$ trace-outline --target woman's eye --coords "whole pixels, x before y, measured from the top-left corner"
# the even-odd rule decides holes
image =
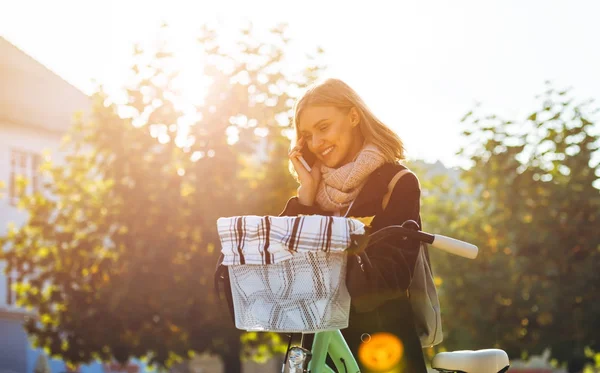
[[[325,131],[328,127],[328,125],[324,125],[319,128],[321,132]]]

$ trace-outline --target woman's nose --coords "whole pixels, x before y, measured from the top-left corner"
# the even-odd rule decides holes
[[[315,149],[319,149],[319,147],[322,141],[320,137],[315,135],[313,135],[312,140],[312,148]]]

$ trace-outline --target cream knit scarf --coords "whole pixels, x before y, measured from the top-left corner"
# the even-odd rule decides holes
[[[319,207],[326,211],[339,211],[344,212],[357,196],[366,182],[369,175],[375,170],[385,163],[385,158],[382,152],[373,144],[366,143],[353,161],[346,164],[338,168],[330,168],[324,165],[320,165],[321,169],[322,177],[317,191],[316,202]]]

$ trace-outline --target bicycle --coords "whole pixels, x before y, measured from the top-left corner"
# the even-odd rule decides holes
[[[300,345],[291,346],[291,338],[288,346],[282,369],[283,373],[287,367],[289,373],[335,373],[333,369],[326,364],[326,359],[329,354],[338,372],[351,373],[360,373],[359,366],[339,328],[329,330],[307,331],[297,330],[303,336]],[[464,351],[442,352],[435,355],[431,364],[432,368],[442,373],[458,372],[463,373],[505,373],[510,368],[509,360],[505,351],[498,349],[486,349],[474,351]],[[477,257],[478,249],[475,245],[445,236],[431,234],[419,230],[416,222],[408,221],[401,225],[388,227],[369,235],[369,245],[373,245],[385,238],[394,237],[415,239],[452,254],[471,259]],[[271,328],[263,326],[258,328],[252,327],[243,330],[254,331],[271,331],[282,332],[276,327]],[[315,334],[312,343],[306,343],[305,334]],[[228,298],[230,309],[234,309],[232,299]],[[319,258],[313,255],[312,261]]]

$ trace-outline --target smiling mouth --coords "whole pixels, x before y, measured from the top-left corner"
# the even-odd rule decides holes
[[[323,157],[327,155],[332,152],[332,151],[334,147],[335,146],[331,146],[321,153],[321,154]]]

